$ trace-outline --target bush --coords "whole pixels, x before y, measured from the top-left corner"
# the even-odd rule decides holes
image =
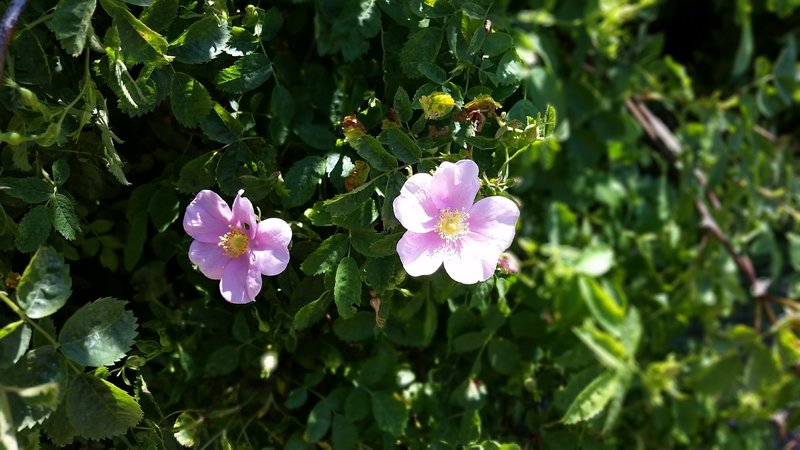
[[[796,445],[799,351],[796,314],[800,307],[800,191],[796,141],[800,99],[797,2],[666,2],[622,0],[596,2],[423,0],[235,2],[163,0],[29,0],[10,42],[1,91],[0,298],[4,303],[0,336],[0,440],[5,447],[290,449],[461,448],[765,448]],[[226,204],[254,202],[256,215],[219,245],[229,258],[258,250],[250,227],[267,218],[292,227],[288,267],[280,256],[267,272],[247,263],[228,278],[193,251],[189,205],[216,192]],[[443,207],[425,228],[438,243],[424,254],[451,261],[430,276],[412,256],[401,191],[417,205],[439,195],[469,197],[471,187],[447,182],[448,192],[411,195],[410,176],[472,168],[477,163],[481,199],[496,198],[483,226],[474,210]],[[244,297],[220,292],[220,276]],[[499,256],[516,222],[516,237],[509,251]]]

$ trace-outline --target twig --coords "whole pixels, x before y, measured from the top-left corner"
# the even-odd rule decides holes
[[[2,80],[5,60],[7,55],[13,31],[20,16],[28,0],[12,0],[0,23],[0,81]]]

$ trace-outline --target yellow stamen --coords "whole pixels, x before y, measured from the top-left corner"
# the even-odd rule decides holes
[[[241,230],[237,228],[232,228],[229,232],[220,237],[220,241],[218,245],[222,248],[225,255],[230,258],[237,258],[246,252],[249,244],[249,240],[246,234]]]
[[[448,208],[441,211],[435,230],[441,238],[449,242],[459,239],[465,235],[468,231],[468,214],[462,210],[452,210]]]

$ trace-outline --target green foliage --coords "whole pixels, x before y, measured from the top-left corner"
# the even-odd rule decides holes
[[[796,133],[798,94],[797,1],[700,2],[691,6],[650,0],[493,2],[482,0],[244,2],[31,0],[12,35],[0,101],[0,301],[0,447],[294,449],[410,448],[510,450],[525,448],[781,448],[791,446],[798,427],[800,340],[796,329],[800,280],[800,217]],[[502,194],[521,205],[516,237],[503,266],[486,282],[469,286],[455,284],[443,272],[411,278],[396,253],[403,232],[392,205],[408,177],[467,157],[480,167],[480,198]],[[262,219],[280,216],[292,229],[289,267],[278,276],[265,277],[254,304],[232,305],[221,300],[218,283],[192,268],[181,217],[194,194],[209,188],[229,202],[241,188]]]

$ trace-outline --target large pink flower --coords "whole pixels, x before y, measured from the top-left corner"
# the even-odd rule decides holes
[[[220,280],[220,292],[227,301],[240,304],[254,301],[262,286],[262,275],[277,275],[287,267],[290,257],[288,249],[292,234],[289,225],[281,219],[271,218],[258,222],[251,202],[241,194],[245,191],[239,190],[231,209],[221,197],[208,189],[197,194],[187,208],[183,221],[184,230],[194,239],[189,249],[189,260],[198,266],[201,272],[210,279]]]
[[[431,275],[443,264],[450,277],[459,283],[470,284],[486,280],[494,273],[501,253],[511,245],[515,232],[515,226],[520,211],[514,201],[498,196],[487,197],[473,203],[480,187],[478,166],[472,160],[461,160],[454,164],[449,162],[442,163],[433,174],[415,174],[406,181],[393,205],[394,215],[407,230],[396,246],[403,266],[410,276]]]

